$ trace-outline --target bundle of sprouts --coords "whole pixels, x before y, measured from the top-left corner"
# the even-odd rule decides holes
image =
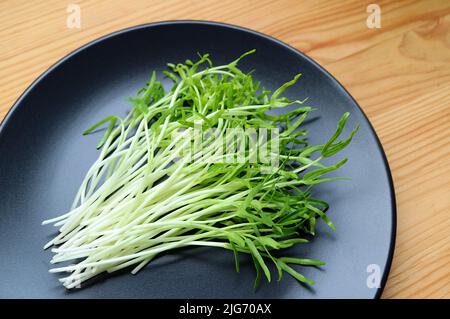
[[[58,217],[44,221],[59,227],[59,233],[44,248],[52,247],[54,254],[51,264],[63,262],[72,264],[50,269],[55,273],[64,272],[68,275],[60,280],[65,287],[72,288],[103,272],[111,272],[130,267],[132,273],[136,273],[156,257],[171,250],[191,246],[203,246],[226,249],[234,253],[236,271],[239,271],[239,254],[249,254],[253,260],[257,275],[254,285],[258,285],[262,274],[270,281],[272,276],[267,264],[274,263],[280,280],[284,271],[301,282],[312,284],[312,280],[304,277],[293,265],[323,265],[322,261],[283,255],[285,248],[307,242],[313,234],[318,217],[334,228],[326,213],[328,204],[311,196],[312,187],[316,184],[336,179],[322,176],[340,167],[347,159],[342,160],[331,166],[321,164],[322,159],[333,156],[349,144],[356,129],[346,138],[339,140],[348,117],[347,113],[342,116],[335,132],[325,144],[309,145],[302,124],[312,108],[304,105],[306,101],[290,100],[283,96],[283,92],[297,81],[300,75],[271,93],[253,79],[253,73],[246,73],[238,68],[238,61],[251,51],[229,64],[214,67],[207,55],[201,56],[197,62],[187,61],[183,64],[170,64],[164,74],[174,82],[173,87],[166,93],[163,86],[154,73],[150,80],[131,101],[132,108],[125,118],[109,116],[88,129],[85,135],[105,127],[105,133],[99,143],[100,155],[88,172],[80,187],[70,211]],[[285,108],[296,104],[280,115],[270,115],[272,110]]]

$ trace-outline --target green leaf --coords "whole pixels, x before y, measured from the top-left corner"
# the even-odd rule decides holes
[[[98,149],[102,147],[107,140],[110,135],[112,132],[116,123],[117,119],[116,117],[115,119],[111,120],[105,133],[100,141],[97,145],[97,147]]]
[[[235,262],[235,269],[238,274],[240,271],[239,259],[238,252],[232,241],[230,241],[230,245],[233,251]]]
[[[345,158],[333,166],[332,166],[319,169],[306,173],[303,177],[303,179],[308,180],[314,180],[326,173],[336,170],[340,167],[347,162],[347,158]]]
[[[246,242],[248,248],[252,254],[263,270],[266,277],[269,283],[271,280],[271,276],[270,272],[261,255],[252,241],[247,238],[245,238],[245,242]]]
[[[302,275],[292,268],[283,262],[279,260],[279,264],[280,268],[287,272],[287,273],[300,282],[312,285],[315,283],[314,281],[309,279]]]
[[[227,237],[228,235],[229,240],[235,243],[240,247],[245,247],[245,242],[243,238],[236,233],[234,232],[227,232]]]
[[[280,247],[278,243],[279,242],[277,242],[271,238],[266,236],[261,236],[263,237],[257,237],[256,240],[260,243],[265,246],[267,246],[274,249],[279,249]]]
[[[287,248],[292,246],[298,244],[308,243],[309,241],[307,239],[301,238],[292,238],[294,239],[289,239],[278,242],[278,243],[280,246],[280,248]]]
[[[283,275],[283,269],[280,265],[279,261],[277,259],[276,266],[278,274],[278,281],[279,283],[282,279]]]
[[[82,133],[85,135],[89,134],[96,129],[100,127],[104,124],[108,122],[109,122],[109,124],[102,138],[97,145],[97,149],[101,148],[107,140],[110,135],[112,132],[118,119],[118,117],[114,116],[109,116],[93,125]]]
[[[357,126],[351,133],[347,139],[339,142],[328,147],[328,149],[322,151],[323,156],[325,157],[329,157],[336,154],[337,153],[346,147],[352,140],[354,136],[359,129],[359,126]]]
[[[114,121],[118,118],[115,116],[109,116],[107,117],[106,117],[100,121],[96,123],[83,132],[83,135],[85,135],[89,134],[96,129],[100,127],[104,124],[108,122]]]
[[[331,221],[326,214],[317,208],[311,205],[307,204],[306,206],[309,210],[310,209],[321,217],[325,222],[332,230],[336,230],[336,228],[334,224]]]
[[[254,255],[251,255],[255,268],[256,272],[256,277],[254,283],[254,287],[255,289],[259,288],[261,280],[261,276],[260,265],[259,263],[256,259]]]
[[[164,74],[171,79],[174,83],[178,83],[179,82],[179,78],[173,73],[168,71],[163,71]]]
[[[283,258],[278,259],[287,264],[295,264],[308,266],[310,265],[314,266],[321,265],[325,265],[326,263],[320,260],[306,259],[297,258],[291,257],[281,257]]]
[[[332,143],[339,137],[342,132],[344,128],[348,118],[350,115],[350,113],[346,112],[341,118],[339,122],[336,130],[332,137],[329,140],[324,146],[322,150],[322,155],[325,157],[329,157],[335,154],[347,146],[351,141],[358,130],[360,126],[358,126],[353,130],[348,138],[335,144]]]
[[[274,92],[271,96],[270,101],[271,105],[274,106],[279,96],[289,87],[295,84],[301,76],[302,74],[300,73],[296,75],[292,80],[285,83],[280,87],[276,90]]]

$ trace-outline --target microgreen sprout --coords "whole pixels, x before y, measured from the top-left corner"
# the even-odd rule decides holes
[[[90,127],[83,134],[87,134],[106,126],[105,133],[98,143],[99,157],[86,174],[69,212],[43,222],[59,227],[59,233],[44,248],[52,248],[54,255],[50,263],[73,262],[71,265],[52,268],[51,273],[69,273],[59,281],[69,289],[103,272],[112,272],[131,266],[134,274],[156,257],[175,249],[191,246],[204,246],[230,250],[234,256],[236,271],[239,272],[239,254],[251,255],[257,274],[256,287],[263,275],[269,282],[273,279],[267,263],[272,263],[277,268],[279,281],[285,272],[304,284],[314,282],[302,275],[294,267],[323,265],[323,261],[284,256],[284,250],[295,245],[307,243],[315,232],[316,219],[321,218],[330,228],[335,229],[327,214],[328,204],[312,197],[312,187],[316,184],[337,179],[324,177],[326,173],[338,169],[346,160],[337,161],[335,165],[325,166],[321,161],[336,154],[350,143],[357,128],[346,138],[339,140],[349,115],[344,113],[335,132],[323,145],[309,145],[306,139],[307,133],[302,124],[313,108],[305,105],[306,100],[290,100],[283,96],[285,90],[299,80],[300,74],[271,93],[254,80],[253,72],[247,73],[238,68],[239,61],[251,51],[228,64],[214,66],[208,55],[203,55],[195,62],[188,60],[184,63],[170,64],[164,74],[174,82],[173,86],[167,93],[154,72],[148,83],[130,100],[133,109],[123,118],[109,116]],[[232,148],[231,159],[240,156],[240,161],[224,160],[222,151],[227,143],[235,144],[252,139],[242,136],[236,140],[227,138],[226,130],[236,128],[248,130],[279,129],[276,147],[268,148],[269,155],[276,155],[279,161],[267,171],[267,162],[258,161],[258,148],[248,148],[237,154],[239,148]],[[194,132],[197,124],[203,130],[214,129],[214,133],[200,139],[184,138]],[[296,110],[277,115],[268,115],[271,109],[284,108],[296,104]]]

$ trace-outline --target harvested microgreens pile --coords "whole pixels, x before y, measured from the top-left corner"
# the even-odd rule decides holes
[[[205,246],[226,249],[234,253],[236,270],[239,271],[239,254],[247,254],[252,257],[257,274],[255,285],[259,285],[261,270],[270,283],[271,275],[267,263],[274,263],[280,280],[284,271],[301,282],[312,284],[313,281],[302,276],[292,265],[323,265],[323,261],[283,256],[283,249],[308,242],[306,238],[313,236],[317,217],[323,219],[330,228],[335,228],[325,213],[328,208],[327,202],[310,197],[313,185],[335,179],[322,176],[340,167],[347,159],[327,167],[321,164],[322,159],[333,156],[349,144],[357,129],[346,138],[338,140],[349,114],[343,115],[333,136],[323,145],[308,145],[305,139],[307,132],[300,127],[312,108],[304,105],[304,101],[292,101],[282,96],[283,92],[297,81],[300,75],[271,93],[254,81],[252,73],[244,73],[236,64],[250,51],[228,65],[214,66],[206,54],[196,62],[188,60],[183,64],[168,64],[170,71],[163,72],[175,82],[167,94],[153,72],[151,80],[130,100],[133,106],[126,117],[109,116],[87,130],[85,135],[106,126],[105,134],[99,143],[100,155],[87,174],[68,213],[44,222],[59,227],[59,234],[45,246],[56,253],[50,263],[69,262],[73,264],[51,269],[51,273],[68,272],[68,276],[59,279],[66,288],[73,288],[102,272],[112,272],[132,266],[132,273],[136,273],[157,256],[182,247]],[[267,114],[270,109],[284,108],[290,105],[299,105],[293,110],[277,116]],[[233,136],[227,131],[240,132]]]

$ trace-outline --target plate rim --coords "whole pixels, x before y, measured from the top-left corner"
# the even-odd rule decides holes
[[[372,124],[364,111],[355,99],[339,81],[328,71],[316,61],[296,48],[276,38],[259,31],[233,24],[207,20],[199,20],[183,19],[181,20],[165,20],[141,24],[117,30],[90,41],[60,58],[36,78],[31,83],[19,96],[7,112],[0,124],[0,140],[2,136],[15,112],[19,109],[21,103],[28,95],[45,77],[74,56],[91,47],[101,42],[127,33],[142,29],[157,27],[167,25],[183,25],[181,24],[212,26],[230,29],[250,34],[264,39],[281,46],[304,59],[315,67],[347,94],[357,108],[361,113],[369,128],[369,130],[375,139],[377,145],[381,153],[383,162],[389,185],[389,191],[391,198],[391,224],[389,250],[386,262],[380,283],[380,285],[373,299],[380,299],[384,290],[390,273],[393,260],[396,242],[397,224],[397,210],[395,189],[391,169],[386,154],[379,138]]]

